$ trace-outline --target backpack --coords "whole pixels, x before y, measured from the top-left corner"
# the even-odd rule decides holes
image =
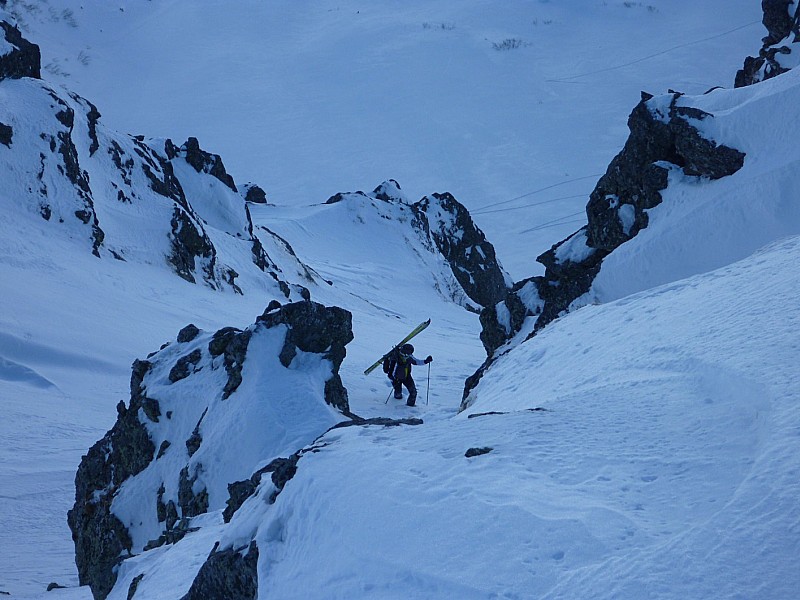
[[[383,370],[391,380],[397,373],[398,364],[407,367],[402,370],[398,380],[401,381],[406,379],[410,373],[410,362],[407,360],[404,361],[400,355],[399,351],[396,347],[384,360],[383,365]]]
[[[395,369],[396,364],[398,359],[396,350],[394,350],[385,357],[382,365],[384,373],[391,377],[391,375]]]

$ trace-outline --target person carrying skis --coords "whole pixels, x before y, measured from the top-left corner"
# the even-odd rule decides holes
[[[407,406],[415,406],[417,391],[415,383],[411,374],[412,366],[417,365],[430,364],[433,359],[430,355],[423,360],[417,358],[413,356],[414,349],[413,345],[406,343],[392,351],[384,361],[383,368],[388,377],[392,382],[395,399],[403,399],[402,388],[404,384],[409,393],[407,401]]]

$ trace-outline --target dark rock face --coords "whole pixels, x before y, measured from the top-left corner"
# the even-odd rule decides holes
[[[203,172],[210,174],[222,182],[234,192],[238,192],[233,179],[227,172],[219,155],[209,153],[202,150],[196,137],[190,137],[187,141],[180,149],[185,159],[198,173]]]
[[[314,353],[331,362],[332,374],[324,389],[325,400],[350,417],[346,391],[337,372],[345,356],[345,345],[353,339],[351,313],[307,301],[282,306],[274,301],[256,323],[244,330],[229,327],[207,335],[191,324],[180,330],[177,343],[169,342],[146,360],[136,360],[132,367],[130,404],[119,403],[117,423],[83,458],[76,476],[76,501],[67,518],[73,535],[81,584],[91,586],[95,599],[105,598],[116,585],[118,563],[142,551],[177,542],[191,531],[191,518],[220,507],[212,507],[209,479],[203,476],[214,470],[214,452],[203,455],[203,427],[208,413],[221,403],[207,404],[191,434],[173,413],[175,398],[190,405],[195,398],[183,396],[179,388],[193,376],[217,386],[209,393],[229,402],[242,401],[231,397],[242,382],[243,367],[254,336],[267,327],[285,328],[285,338],[278,357],[283,366],[297,368],[294,358],[299,352]],[[111,511],[114,500],[126,502],[124,484],[149,468],[162,480],[159,488],[146,503],[135,499],[136,522],[159,527],[159,534],[149,541],[135,537],[142,532],[134,529],[134,521],[125,524]],[[256,489],[264,473],[270,472],[274,486],[271,503],[294,475],[299,457],[311,447],[286,458],[276,458],[246,481],[228,485],[230,497],[224,516],[227,520]],[[206,597],[236,597],[236,587],[227,587],[241,563],[228,551],[214,553],[198,576],[191,594],[220,593]],[[225,369],[227,381],[212,372]],[[258,464],[259,457],[248,456],[252,464]],[[159,441],[158,452],[149,432]],[[171,409],[161,414],[164,403]],[[255,573],[255,554],[250,565]],[[199,411],[197,406],[186,408]]]
[[[735,87],[744,87],[776,76],[790,70],[779,63],[779,55],[785,55],[797,51],[792,45],[797,42],[800,35],[800,7],[791,0],[762,0],[763,17],[762,21],[768,33],[762,40],[763,44],[757,57],[747,57],[741,70],[737,72],[735,80]]]
[[[259,186],[253,183],[248,183],[243,186],[244,197],[247,202],[258,204],[267,204],[267,199],[266,192]]]
[[[684,175],[716,179],[733,174],[744,165],[744,153],[704,138],[693,124],[714,116],[697,109],[677,105],[681,95],[674,92],[668,105],[662,106],[651,104],[652,95],[644,94],[627,121],[631,133],[623,149],[613,160],[591,194],[586,208],[588,223],[583,231],[556,245],[537,259],[546,267],[545,280],[539,286],[539,293],[545,303],[535,326],[538,330],[567,310],[572,302],[588,291],[604,257],[648,225],[646,211],[662,202],[661,190],[667,187],[669,168],[682,168]],[[567,241],[575,245],[578,236],[585,234],[585,243],[576,258],[574,251],[565,252]]]
[[[200,361],[202,357],[202,353],[199,349],[195,349],[192,353],[183,357],[177,361],[175,365],[170,372],[168,377],[170,382],[174,383],[189,376]]]
[[[517,335],[527,317],[537,316],[530,337],[569,310],[573,303],[589,291],[605,257],[622,244],[636,236],[648,223],[647,210],[662,203],[661,191],[667,187],[669,170],[680,169],[688,176],[716,179],[733,174],[743,166],[745,155],[741,152],[703,137],[693,123],[714,117],[696,108],[678,105],[681,94],[658,98],[642,93],[642,99],[629,116],[628,125],[631,133],[622,150],[613,160],[591,194],[586,208],[588,224],[537,258],[546,268],[544,277],[537,277],[522,283],[535,285],[537,294],[527,294],[525,302],[519,296],[519,284],[499,303],[483,310],[481,317],[483,331],[481,338],[487,351],[487,361],[466,381],[462,404],[462,410],[469,394],[493,362],[498,347]]]
[[[96,213],[88,174],[80,168],[78,152],[72,138],[75,122],[75,111],[52,92],[50,96],[60,109],[54,116],[63,127],[56,135],[58,141],[51,139],[51,148],[61,156],[62,162],[58,166],[59,172],[67,178],[73,185],[77,194],[79,209],[74,211],[74,215],[82,222],[91,227],[92,251],[95,256],[100,257],[99,250],[106,235],[100,228]]]
[[[128,408],[119,402],[117,421],[111,430],[89,450],[80,463],[75,479],[76,491],[75,504],[68,514],[68,521],[75,547],[80,585],[91,585],[94,597],[98,599],[105,598],[111,590],[116,580],[116,567],[132,549],[132,542],[125,526],[111,511],[111,505],[115,494],[124,481],[145,469],[154,458],[155,448],[144,425],[138,418],[138,410],[142,407],[144,396],[141,383],[151,366],[147,361],[135,361],[131,381],[131,400]]]
[[[223,390],[223,400],[228,398],[238,388],[242,381],[242,370],[252,332],[248,330],[242,331],[232,328],[225,328],[216,332],[212,340],[209,344],[209,351],[212,356],[224,355],[224,366],[228,375],[228,379]]]
[[[259,553],[255,540],[248,547],[237,550],[231,548],[219,551],[217,545],[212,551],[196,577],[189,590],[181,600],[206,600],[211,599],[242,600],[253,600],[257,599],[258,583],[257,567]]]
[[[174,209],[171,224],[171,253],[168,257],[168,261],[172,264],[177,274],[182,278],[192,283],[197,283],[194,275],[198,260],[208,282],[214,282],[213,267],[216,256],[216,250],[207,235],[199,230],[194,221],[185,210],[176,205]]]
[[[414,224],[434,242],[435,246],[448,262],[456,279],[469,297],[482,307],[491,306],[502,300],[507,293],[506,277],[496,258],[494,247],[486,239],[484,234],[474,223],[467,209],[448,193],[443,193],[424,198],[412,206],[416,219]],[[381,188],[375,191],[383,197],[391,198],[390,191]]]
[[[200,331],[194,324],[189,324],[180,331],[177,337],[178,343],[187,343],[195,339],[199,335]]]
[[[332,362],[334,375],[325,383],[325,396],[326,402],[344,412],[350,411],[347,392],[342,383],[338,371],[346,354],[345,345],[353,340],[351,312],[338,307],[327,307],[311,301],[306,301],[286,305],[266,311],[256,321],[270,328],[283,324],[288,326],[283,348],[279,356],[281,363],[288,368],[298,351],[321,354]]]
[[[228,484],[229,499],[223,512],[223,518],[226,523],[230,522],[233,515],[247,499],[254,495],[263,475],[271,472],[271,478],[275,488],[267,502],[273,504],[287,482],[293,478],[297,471],[297,463],[304,452],[300,451],[287,458],[278,458],[272,461],[265,467],[255,472],[249,479]]]
[[[372,194],[374,198],[387,202],[404,202],[405,197],[398,182],[393,179],[384,182],[375,188]]]
[[[538,292],[538,287],[542,278],[537,277],[523,280],[515,284],[508,292],[505,298],[495,305],[484,308],[480,314],[480,321],[482,328],[480,337],[488,356],[492,356],[498,348],[507,342],[516,332],[520,331],[526,318],[542,314],[543,302]]]
[[[0,81],[7,78],[16,79],[27,77],[41,79],[41,56],[39,47],[25,39],[18,28],[4,21],[0,21],[0,30],[6,41],[14,47],[9,53],[0,56]]]
[[[0,143],[10,148],[11,146],[13,134],[13,130],[11,126],[0,122]]]

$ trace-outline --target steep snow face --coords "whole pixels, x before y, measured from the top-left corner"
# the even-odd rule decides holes
[[[302,261],[315,265],[315,270],[335,286],[343,284],[349,289],[356,289],[362,298],[380,305],[396,315],[406,313],[409,305],[416,305],[416,312],[424,307],[426,296],[455,303],[477,312],[480,308],[478,300],[483,298],[469,282],[479,278],[489,261],[473,260],[471,264],[459,263],[458,257],[447,254],[447,248],[457,246],[464,229],[437,231],[441,244],[431,239],[431,229],[420,219],[418,205],[411,205],[395,181],[389,181],[382,184],[370,193],[358,192],[334,194],[325,204],[299,208],[268,206],[251,206],[255,223],[264,223],[300,249]],[[415,290],[421,282],[429,289],[420,296],[418,291],[387,303],[382,290],[400,289]],[[330,232],[330,244],[320,244],[317,239],[321,232]],[[495,261],[492,273],[503,284],[502,272]],[[451,219],[455,219],[455,213],[447,212]],[[483,238],[475,242],[489,244]],[[470,220],[467,212],[461,218]]]
[[[510,461],[521,478],[531,483],[530,497],[514,486],[504,503],[524,505],[524,514],[544,519],[529,530],[543,553],[563,556],[562,562],[535,562],[539,577],[531,584],[539,597],[639,598],[658,589],[659,597],[753,597],[792,598],[800,578],[787,558],[797,550],[796,525],[800,512],[793,498],[800,490],[796,476],[800,443],[795,431],[800,420],[800,386],[796,366],[800,354],[791,325],[800,319],[796,297],[800,284],[800,237],[793,236],[774,243],[738,263],[603,305],[586,307],[555,322],[532,339],[497,360],[476,389],[476,400],[467,414],[497,411],[509,414],[479,418],[504,420],[510,435],[490,427],[474,437],[475,443],[496,447],[495,466]],[[515,556],[531,555],[520,539]],[[557,522],[557,541],[546,537]],[[499,493],[481,492],[488,502]],[[551,412],[527,413],[540,406]],[[497,481],[489,489],[508,489]]]
[[[456,418],[427,421],[420,428],[354,427],[327,432],[295,463],[296,472],[271,505],[265,501],[275,490],[274,482],[263,477],[257,494],[240,507],[227,527],[209,517],[207,527],[184,538],[166,552],[161,548],[124,562],[113,598],[124,598],[137,575],[145,573],[137,588],[145,597],[180,598],[190,586],[197,558],[227,547],[252,558],[252,538],[257,546],[258,597],[303,598],[311,597],[474,598],[511,597],[639,599],[648,594],[675,600],[691,597],[736,598],[746,597],[793,598],[800,578],[795,567],[798,481],[800,402],[796,365],[800,355],[790,324],[800,320],[800,310],[793,300],[799,284],[800,236],[780,241],[736,264],[604,305],[589,307],[566,316],[497,361],[477,389],[476,404]]]
[[[4,80],[0,85],[0,118],[8,137],[0,147],[0,177],[11,218],[6,220],[33,237],[40,234],[64,238],[102,259],[114,259],[162,268],[167,265],[186,281],[203,283],[217,289],[256,290],[274,297],[299,297],[299,286],[292,290],[284,279],[307,285],[312,278],[297,279],[294,273],[305,270],[292,255],[280,249],[268,231],[255,232],[246,205],[216,156],[201,152],[194,141],[194,154],[214,161],[224,174],[195,168],[190,163],[191,144],[178,149],[168,140],[145,140],[115,133],[103,127],[97,107],[78,96],[56,91],[40,81],[30,79]],[[290,270],[286,276],[264,250],[268,244]]]
[[[713,114],[715,118],[692,122],[706,138],[741,149],[747,155],[743,168],[731,176],[712,181],[689,177],[677,170],[671,170],[667,189],[662,192],[663,203],[648,211],[649,226],[605,258],[588,298],[603,302],[720,267],[746,257],[764,245],[780,238],[800,233],[800,188],[795,174],[800,166],[796,145],[800,132],[796,117],[796,107],[800,99],[800,72],[791,71],[781,76],[753,86],[731,90],[715,90],[704,96],[679,98],[680,105],[699,109]]]

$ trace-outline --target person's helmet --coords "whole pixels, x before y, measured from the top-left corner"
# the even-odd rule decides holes
[[[412,355],[414,351],[414,346],[408,343],[407,343],[402,346],[401,346],[400,350],[401,354],[408,356]]]

